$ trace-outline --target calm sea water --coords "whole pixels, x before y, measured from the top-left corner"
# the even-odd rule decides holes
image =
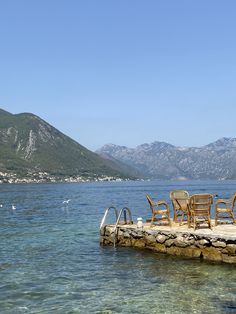
[[[145,197],[145,191],[155,198],[169,199],[169,191],[177,188],[186,189],[191,193],[209,192],[224,197],[231,197],[236,190],[236,182],[169,182],[151,181],[145,182],[98,183],[74,184],[9,185],[0,185],[0,202],[3,206],[0,210],[0,313],[130,313],[236,313],[236,266],[174,257],[140,249],[103,247],[99,246],[99,225],[105,208],[113,204],[119,208],[126,206],[131,208],[135,220],[139,216],[146,218],[151,216]],[[72,199],[67,206],[61,202],[67,199]],[[12,204],[17,207],[12,211]]]

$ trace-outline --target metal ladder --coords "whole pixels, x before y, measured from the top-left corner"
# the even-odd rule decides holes
[[[118,215],[116,207],[112,206],[106,209],[100,225],[100,231],[101,229],[105,224],[106,219],[110,210],[113,209],[115,213],[116,218],[116,222],[118,218]]]
[[[115,207],[112,206],[106,209],[100,225],[100,231],[101,229],[105,225],[105,221],[107,217],[110,210],[110,209],[114,209],[116,217],[116,221],[115,224],[113,241],[114,247],[115,247],[118,234],[117,229],[118,231],[118,225],[123,224],[133,224],[132,216],[131,211],[128,207],[124,207],[121,209],[120,210],[118,215]],[[123,213],[124,215],[124,220],[122,221],[120,220]],[[127,214],[128,212],[129,219],[127,219]]]

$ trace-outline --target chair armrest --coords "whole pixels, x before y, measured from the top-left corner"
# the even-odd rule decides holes
[[[156,202],[157,205],[164,204],[168,205],[168,203],[164,200],[160,200]]]
[[[223,204],[228,204],[232,201],[228,199],[219,199],[217,200],[216,200],[215,204],[217,205],[222,203]]]
[[[160,201],[156,202],[156,205],[157,207],[163,205],[168,209],[169,207],[168,203],[164,200],[158,200]]]

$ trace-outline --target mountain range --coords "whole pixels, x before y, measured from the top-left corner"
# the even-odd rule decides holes
[[[236,179],[236,138],[222,138],[207,145],[200,147],[179,147],[163,142],[158,142],[158,141],[148,144],[144,144],[140,145],[135,148],[129,148],[125,146],[120,146],[112,144],[108,144],[96,151],[96,152],[104,157],[118,160],[130,167],[143,178],[166,179],[215,179],[219,180],[232,179]]]
[[[94,153],[61,132],[39,117],[31,113],[12,114],[0,108],[0,182],[16,182],[20,178],[32,178],[36,181],[54,181],[71,179],[77,181],[103,179],[125,179],[129,178],[160,179],[216,179],[220,180],[231,179],[236,179],[236,138],[222,138],[217,141],[201,147],[179,147],[163,142],[146,143],[133,148],[111,144],[107,144]]]
[[[118,161],[114,162],[109,159],[105,159],[87,149],[69,137],[65,135],[42,119],[34,114],[28,113],[12,114],[4,110],[0,109],[0,181],[5,179],[9,181],[9,177],[13,178],[34,177],[35,179],[50,180],[52,177],[54,181],[60,178],[70,177],[86,179],[95,179],[99,177],[125,178],[130,177],[122,168],[126,168]]]

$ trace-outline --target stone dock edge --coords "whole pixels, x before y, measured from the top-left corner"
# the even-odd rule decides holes
[[[115,225],[106,225],[101,228],[100,233],[100,245],[114,245],[114,238],[117,246],[145,248],[156,252],[165,253],[181,257],[196,258],[212,261],[230,263],[236,263],[236,225],[224,226],[216,226],[213,230],[207,229],[201,229],[197,230],[175,226],[174,228],[162,226],[151,226],[146,224],[141,228],[139,228],[135,225],[119,225],[115,231]]]

